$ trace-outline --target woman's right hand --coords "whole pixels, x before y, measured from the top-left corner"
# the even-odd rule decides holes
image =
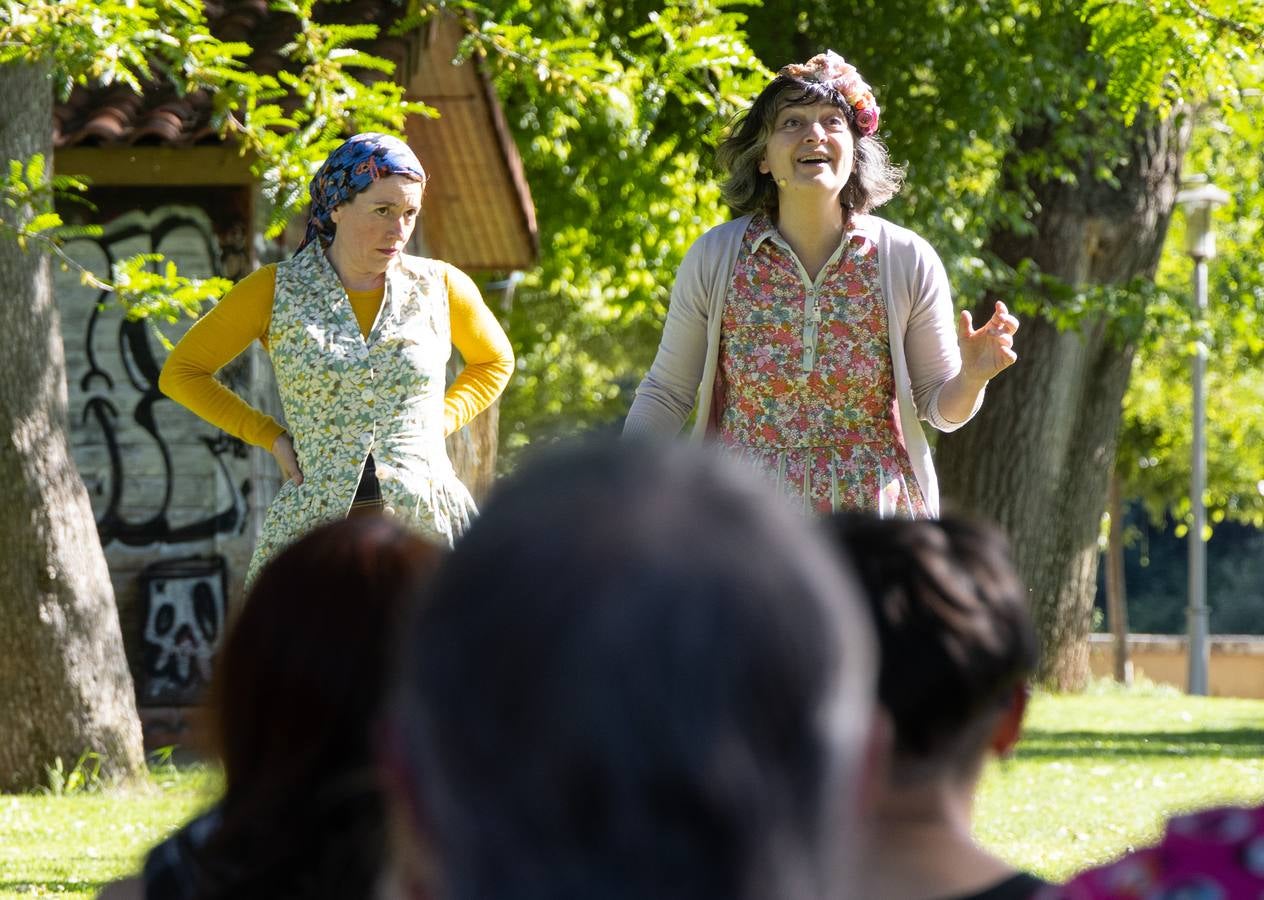
[[[292,440],[288,433],[283,432],[275,440],[271,451],[285,479],[292,481],[297,485],[301,485],[304,479],[294,448]]]

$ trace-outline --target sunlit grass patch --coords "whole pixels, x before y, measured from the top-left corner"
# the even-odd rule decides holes
[[[984,843],[1015,863],[1055,880],[1159,838],[1165,818],[1180,811],[1227,803],[1244,804],[1264,802],[1264,701],[1187,697],[1175,691],[1154,689],[1131,692],[1101,688],[1081,696],[1035,696],[1015,758],[992,765],[985,774],[976,815],[976,832]]]
[[[57,790],[57,777],[46,792],[18,795],[0,795],[0,898],[57,897],[93,897],[102,884],[137,871],[148,849],[213,800],[220,790],[221,780],[217,770],[202,765],[181,767],[165,764],[153,767],[147,780],[124,786],[105,786],[75,791]]]
[[[1157,838],[1165,818],[1177,811],[1223,803],[1264,803],[1264,701],[1191,698],[1161,687],[1126,691],[1097,684],[1082,696],[1037,695],[1033,700],[1024,737],[1013,759],[991,765],[985,774],[976,815],[977,832],[983,842],[1019,866],[1056,880]],[[145,783],[124,788],[106,786],[64,794],[0,795],[0,898],[93,897],[101,884],[136,872],[148,849],[213,800],[223,785],[215,768],[174,766],[156,765]]]

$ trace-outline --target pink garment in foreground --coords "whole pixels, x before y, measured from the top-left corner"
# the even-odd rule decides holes
[[[1105,866],[1082,873],[1063,886],[1047,888],[1036,896],[1036,900],[1262,900],[1264,896],[1264,806],[1253,808],[1224,807],[1172,818],[1160,844],[1141,849]]]

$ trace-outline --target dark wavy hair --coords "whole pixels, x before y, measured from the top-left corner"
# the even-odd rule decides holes
[[[872,703],[871,632],[849,576],[812,524],[786,507],[743,467],[697,447],[602,443],[550,453],[503,482],[445,564],[409,635],[396,714],[418,831],[437,854],[438,895],[453,900],[733,900],[836,897],[835,867],[848,863],[847,817]]]
[[[374,756],[374,729],[390,668],[387,650],[417,586],[434,574],[443,552],[384,516],[348,518],[316,529],[279,554],[258,575],[220,653],[211,691],[212,727],[227,782],[216,827],[197,857],[206,878],[197,895],[202,898],[334,898],[370,896],[384,864],[385,821]]]
[[[840,195],[841,206],[854,213],[866,213],[891,199],[902,186],[904,171],[890,162],[888,149],[877,136],[862,136],[855,126],[855,111],[837,91],[827,85],[782,74],[777,76],[760,94],[749,109],[735,118],[717,151],[717,164],[728,176],[722,187],[723,198],[738,215],[759,212],[775,214],[778,208],[778,189],[770,174],[758,171],[778,113],[787,106],[829,103],[843,111],[850,125],[855,148],[855,169]]]
[[[1007,540],[997,529],[981,522],[947,516],[939,520],[882,519],[857,513],[837,513],[831,521],[840,545],[854,559],[877,627],[880,649],[879,699],[894,723],[894,777],[910,780],[949,772],[963,776],[978,773],[994,723],[1016,690],[1033,675],[1038,661],[1038,647],[1025,590],[1014,568]]]

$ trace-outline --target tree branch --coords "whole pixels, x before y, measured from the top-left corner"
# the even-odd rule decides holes
[[[1245,42],[1258,44],[1264,42],[1264,28],[1253,28],[1247,24],[1221,16],[1203,7],[1193,0],[1185,0],[1185,6],[1198,18],[1213,24],[1222,30],[1230,31]]]
[[[79,271],[82,283],[100,290],[114,292],[116,287],[111,283],[101,279],[85,266],[67,254],[56,237],[47,233],[31,231],[0,218],[0,228],[14,234],[19,245],[25,250],[25,241],[34,240],[43,245],[47,252],[54,256],[64,265],[72,267]]]

